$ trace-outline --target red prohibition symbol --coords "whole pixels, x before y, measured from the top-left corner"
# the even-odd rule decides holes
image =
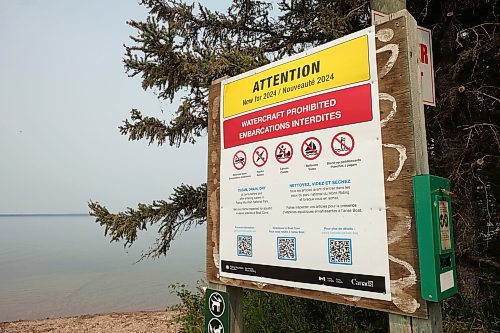
[[[262,146],[260,146],[256,148],[253,153],[253,162],[257,167],[261,167],[265,165],[268,159],[268,152],[266,148]]]
[[[276,147],[275,154],[276,160],[280,163],[284,164],[290,161],[293,155],[293,150],[291,145],[287,142],[282,142]]]
[[[334,136],[331,143],[331,147],[334,153],[339,156],[344,156],[348,155],[353,151],[355,143],[353,136],[350,133],[346,132],[340,132]]]
[[[309,160],[313,160],[315,159],[321,154],[322,148],[321,142],[316,138],[315,137],[311,137],[309,138],[308,138],[302,143],[301,150],[303,157]]]
[[[246,164],[246,153],[240,150],[236,152],[233,158],[233,165],[237,170],[241,170]]]

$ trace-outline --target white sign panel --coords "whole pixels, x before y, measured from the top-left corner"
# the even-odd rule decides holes
[[[377,71],[375,55],[375,31],[372,27],[300,54],[223,81],[221,102],[220,227],[220,248],[219,275],[223,277],[277,285],[385,300],[391,300],[388,251]]]
[[[433,66],[432,39],[431,30],[418,26],[419,50],[420,54],[419,58],[420,62],[419,66],[420,68],[423,104],[431,106],[436,106],[434,71]],[[372,22],[377,21],[375,20],[388,16],[384,14],[376,11],[372,11]]]

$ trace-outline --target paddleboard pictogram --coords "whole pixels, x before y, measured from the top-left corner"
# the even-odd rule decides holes
[[[233,165],[237,170],[241,170],[246,164],[246,153],[240,150],[236,152],[233,158]]]
[[[266,148],[262,146],[260,146],[256,148],[253,153],[253,162],[257,167],[261,167],[265,165],[268,159],[268,152]]]
[[[334,153],[339,156],[345,156],[349,154],[353,151],[355,143],[353,136],[349,133],[345,132],[340,132],[334,136],[331,143],[331,147]]]
[[[316,138],[314,137],[310,137],[303,142],[301,148],[302,155],[307,159],[309,160],[313,160],[315,159],[321,154],[322,148],[321,142]]]
[[[282,142],[276,147],[275,154],[276,160],[280,163],[284,164],[291,160],[291,159],[293,155],[293,149],[289,142]]]

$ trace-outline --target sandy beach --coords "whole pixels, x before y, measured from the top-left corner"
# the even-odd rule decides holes
[[[38,320],[7,322],[0,323],[0,333],[46,333],[50,332],[57,333],[144,333],[177,333],[180,329],[181,325],[175,321],[181,312],[177,310],[166,311],[115,313],[91,315],[85,315],[73,317]]]

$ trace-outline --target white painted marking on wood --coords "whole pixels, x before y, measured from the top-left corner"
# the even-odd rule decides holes
[[[389,73],[393,67],[399,55],[399,46],[396,44],[388,44],[378,49],[377,48],[376,53],[380,53],[388,51],[392,52],[389,59],[378,74],[379,80]],[[393,29],[385,28],[386,29],[381,29],[376,33],[376,37],[379,41],[384,42],[388,42],[393,39],[394,33]]]
[[[252,284],[256,286],[260,289],[261,289],[267,286],[268,285],[267,283],[257,282],[252,282]]]
[[[389,28],[383,28],[385,29],[380,29],[376,34],[376,38],[380,40],[378,41],[384,42],[388,42],[393,39],[394,33],[393,29]]]
[[[218,112],[220,107],[220,97],[218,96],[216,97],[215,97],[212,106],[213,104],[212,111],[212,118],[213,120],[217,120],[218,116]],[[215,125],[215,122],[214,123]]]
[[[210,195],[210,204],[211,202],[209,209],[211,216],[212,221],[217,221],[218,217],[217,212],[218,214],[217,192],[215,189]],[[212,249],[213,258],[215,267],[218,269],[220,268],[220,258],[217,244],[215,243]],[[211,238],[213,242],[217,239],[217,235],[216,228],[212,227],[212,233]],[[210,247],[213,244],[209,244]]]
[[[406,152],[406,148],[402,145],[392,144],[383,144],[382,143],[383,147],[396,149],[398,151],[399,155],[399,165],[396,171],[392,173],[388,176],[387,181],[393,181],[397,179],[402,169],[407,158]]]
[[[410,274],[409,276],[405,277],[395,280],[391,280],[391,288],[392,302],[402,311],[409,313],[413,313],[420,307],[420,303],[414,298],[404,290],[416,284],[416,274],[414,268],[407,262],[399,259],[389,254],[389,259],[394,262],[406,268]]]
[[[392,95],[385,93],[379,93],[379,100],[383,100],[392,102],[391,110],[388,116],[382,120],[381,121],[381,127],[385,127],[386,124],[393,119],[397,111],[397,104],[395,99]]]
[[[379,79],[383,78],[386,75],[391,71],[399,55],[399,46],[396,44],[388,44],[377,50],[376,53],[380,53],[389,51],[392,53],[391,54],[386,64],[384,65],[379,73]]]
[[[221,284],[228,286],[233,286],[237,287],[241,286],[242,281],[240,280],[231,280],[227,278],[223,277],[220,277],[218,274],[219,281],[220,279]]]
[[[217,269],[220,269],[220,256],[217,248],[215,247],[214,246],[213,252],[213,256],[214,264]]]
[[[414,268],[409,263],[390,255],[389,256],[390,260],[405,267],[411,275],[397,280],[391,280],[391,294],[393,303],[401,310],[408,313],[414,313],[420,306],[417,300],[403,290],[416,284],[416,274]],[[409,214],[409,210],[404,208],[396,208],[388,207],[388,209],[396,215],[398,223],[388,235],[388,244],[393,244],[400,240],[410,232],[412,219]]]
[[[409,209],[405,208],[397,207],[387,207],[387,209],[395,214],[397,219],[398,224],[394,226],[394,229],[389,232],[388,237],[388,244],[390,245],[400,240],[410,232],[412,220]],[[404,221],[400,223],[399,221]]]

